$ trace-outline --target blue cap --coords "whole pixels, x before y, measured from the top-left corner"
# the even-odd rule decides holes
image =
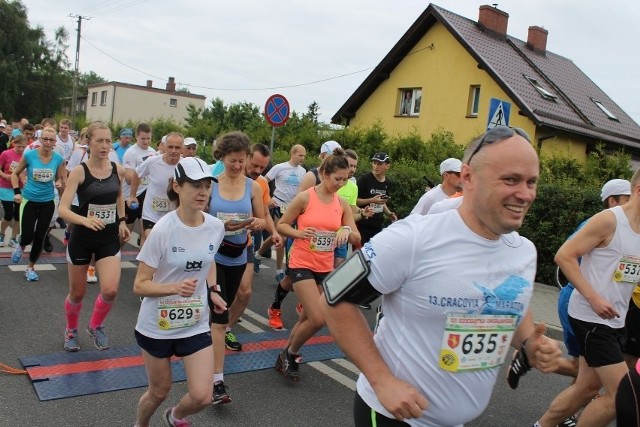
[[[131,128],[123,128],[120,132],[120,137],[133,137],[133,132]]]

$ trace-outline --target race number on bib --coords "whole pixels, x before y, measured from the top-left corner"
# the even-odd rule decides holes
[[[203,302],[201,298],[195,297],[187,297],[181,298],[176,296],[167,298],[160,298],[158,302],[158,327],[163,330],[175,329],[193,326],[197,324],[201,318],[203,307]]]
[[[170,200],[165,198],[153,197],[152,202],[152,209],[156,212],[169,212],[171,209],[171,202]]]
[[[334,250],[335,246],[335,241],[337,233],[332,231],[319,231],[310,239],[310,250],[318,252],[330,252]]]
[[[217,212],[216,217],[222,221],[223,223],[229,221],[241,221],[249,218],[249,214],[245,213],[235,213],[221,212]],[[225,231],[225,236],[239,235],[246,231],[243,227],[242,229],[231,231]]]
[[[440,368],[448,371],[455,372],[486,369],[490,369],[501,365],[504,361],[515,330],[517,325],[517,319],[516,315],[449,314],[447,317],[439,361]]]
[[[34,169],[32,175],[32,179],[33,177],[34,181],[41,182],[49,182],[53,180],[54,176],[54,172],[50,169]]]
[[[106,224],[111,224],[116,222],[116,203],[112,204],[105,205],[91,204],[88,205],[88,210],[87,217],[91,218],[94,217],[101,220]]]
[[[19,163],[20,162],[14,161],[13,160],[10,164],[9,168],[9,172],[12,173],[14,172],[17,167]]]
[[[623,282],[637,284],[640,280],[640,258],[632,255],[622,255],[619,261],[618,266],[614,273],[613,278],[614,282]]]

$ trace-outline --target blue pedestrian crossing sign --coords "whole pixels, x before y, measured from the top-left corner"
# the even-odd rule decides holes
[[[490,101],[487,129],[488,130],[497,126],[509,126],[511,103],[495,98],[491,98]]]

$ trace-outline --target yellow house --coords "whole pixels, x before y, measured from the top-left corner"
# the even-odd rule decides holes
[[[508,14],[492,6],[480,6],[478,23],[431,4],[421,15],[332,118],[332,123],[355,127],[367,127],[379,121],[391,135],[415,132],[427,136],[439,128],[452,131],[459,143],[465,144],[491,127],[499,124],[523,128],[532,138],[532,143],[541,153],[566,152],[582,160],[597,143],[603,143],[608,151],[623,148],[635,159],[640,159],[640,127],[569,59],[546,50],[548,31],[538,26],[529,27],[527,42],[507,35]]]
[[[177,91],[174,77],[170,76],[165,89],[154,88],[152,80],[148,80],[146,86],[117,82],[108,82],[89,85],[87,97],[86,116],[88,121],[100,121],[123,124],[129,121],[137,122],[148,121],[155,119],[170,119],[181,124],[188,116],[187,108],[190,104],[197,108],[204,108],[206,96]]]

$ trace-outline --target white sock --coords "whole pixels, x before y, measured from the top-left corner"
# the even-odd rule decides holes
[[[214,383],[217,383],[219,381],[224,381],[224,374],[222,373],[215,373],[214,376]]]
[[[531,427],[542,427],[539,422],[540,421],[536,421],[536,423]]]

